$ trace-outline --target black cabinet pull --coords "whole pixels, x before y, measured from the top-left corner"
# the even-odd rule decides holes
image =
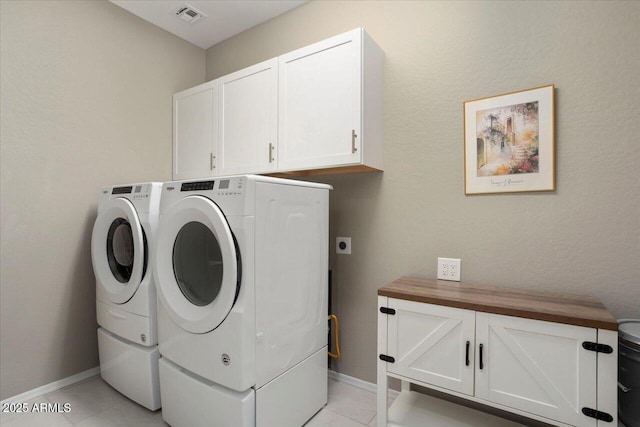
[[[612,422],[613,418],[610,414],[590,408],[586,407],[585,407],[583,408],[582,409],[582,413],[587,416],[590,417],[607,422]]]
[[[396,310],[388,307],[380,307],[379,311],[384,314],[393,315],[397,314],[396,313]]]
[[[479,347],[479,369],[482,370],[483,368],[483,344],[480,344]]]
[[[466,366],[469,366],[470,362],[469,358],[470,342],[471,341],[466,341]]]
[[[395,358],[387,355],[381,354],[380,353],[379,358],[380,360],[391,363],[395,363]]]

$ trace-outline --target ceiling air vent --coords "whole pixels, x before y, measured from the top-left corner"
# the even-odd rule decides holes
[[[175,16],[179,17],[182,20],[193,24],[202,19],[208,16],[189,5],[185,3],[174,11]]]

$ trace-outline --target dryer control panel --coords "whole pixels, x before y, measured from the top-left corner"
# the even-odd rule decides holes
[[[126,199],[133,203],[139,213],[155,213],[159,212],[162,183],[156,182],[148,182],[146,183],[140,183],[111,186],[101,188],[98,205],[98,212],[110,200],[120,198]]]
[[[245,187],[244,180],[240,178],[228,178],[217,180],[212,180],[180,183],[180,192],[204,192],[213,191],[213,196],[240,196],[244,194],[243,188]]]
[[[217,196],[235,196],[243,194],[243,179],[221,179],[219,182]]]
[[[242,216],[253,215],[255,210],[254,191],[254,177],[250,175],[237,175],[198,180],[165,182],[163,186],[160,212],[167,212],[171,207],[182,199],[189,197],[205,197],[214,202],[223,212],[225,216]]]

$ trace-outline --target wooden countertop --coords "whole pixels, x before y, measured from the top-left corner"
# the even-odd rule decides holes
[[[448,306],[478,311],[575,325],[617,331],[618,327],[617,321],[597,298],[499,287],[412,277],[402,277],[378,290],[378,295],[400,299]]]

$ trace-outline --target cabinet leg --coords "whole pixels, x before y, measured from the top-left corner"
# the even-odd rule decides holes
[[[387,427],[388,418],[387,406],[388,392],[387,363],[376,356],[377,360],[377,427]],[[383,354],[387,354],[387,315],[378,311],[378,344],[377,342],[378,355]],[[386,306],[387,302],[387,297],[378,296],[378,307]]]
[[[597,410],[608,413],[613,417],[613,421],[609,423],[604,421],[597,421],[597,426],[618,426],[617,413],[618,381],[618,333],[613,331],[598,329],[598,343],[608,345],[614,350],[611,354],[603,353],[597,353]]]
[[[379,361],[378,364],[377,393],[377,427],[387,427],[387,411],[388,389],[388,380],[386,374],[386,362]]]

